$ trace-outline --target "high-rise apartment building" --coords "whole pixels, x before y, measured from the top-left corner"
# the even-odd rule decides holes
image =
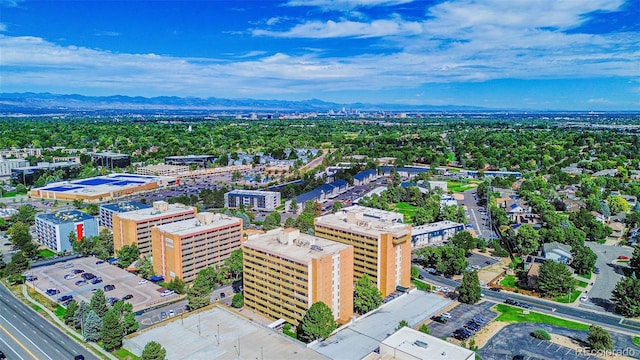
[[[133,211],[143,209],[150,208],[153,206],[137,202],[127,201],[125,202],[121,202],[105,204],[101,205],[99,209],[99,225],[107,228],[113,230],[113,215],[115,214]]]
[[[411,226],[401,223],[402,215],[392,212],[359,206],[346,207],[336,213],[318,217],[314,221],[315,236],[354,246],[354,260],[353,265],[354,281],[358,280],[363,274],[367,274],[384,296],[394,292],[398,286],[410,287],[411,253]]]
[[[114,250],[118,250],[127,245],[136,244],[140,251],[141,255],[151,255],[151,229],[157,226],[194,218],[196,214],[196,208],[179,204],[169,204],[164,201],[154,201],[153,207],[126,212],[114,214],[112,218],[113,224],[113,228]]]
[[[230,256],[231,252],[240,248],[242,237],[242,219],[221,214],[215,214],[207,212],[197,213],[196,218],[158,226],[151,230],[153,267],[155,273],[169,280],[177,277],[187,282],[193,281],[199,271],[209,266],[220,265]]]
[[[263,234],[250,237],[243,245],[243,277],[245,304],[246,306],[275,320],[282,319],[293,325],[297,325],[311,305],[319,301],[324,302],[332,311],[335,319],[342,323],[348,322],[353,313],[353,247],[336,242],[301,233],[296,229],[286,229],[278,228]]]

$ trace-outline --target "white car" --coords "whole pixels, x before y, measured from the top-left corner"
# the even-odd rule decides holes
[[[580,297],[580,301],[582,302],[585,302],[589,300],[588,296],[584,295]]]
[[[441,316],[445,318],[450,319],[452,317],[450,313],[446,312],[444,313],[442,313]]]
[[[175,292],[172,290],[164,290],[161,294],[162,298],[163,297],[173,294]]]
[[[148,281],[146,279],[142,279],[141,280],[140,279],[138,283],[139,285],[146,284]]]
[[[68,279],[67,280],[76,278],[76,274],[70,273],[68,275],[67,273],[64,277],[64,279]]]

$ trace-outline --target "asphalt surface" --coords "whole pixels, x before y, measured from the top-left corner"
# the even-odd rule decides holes
[[[41,316],[29,307],[14,297],[4,285],[0,285],[0,348],[10,360],[17,359],[55,360],[62,359],[73,359],[76,355],[81,354],[87,359],[98,359],[95,355],[48,321],[43,320]]]
[[[546,313],[561,317],[598,325],[620,331],[636,334],[640,334],[640,321],[632,320],[600,310],[601,311],[588,310],[581,307],[569,306],[540,299],[507,292],[484,291],[485,296],[485,300],[490,300],[498,303],[502,303],[508,298],[528,303],[533,305],[535,311]],[[419,270],[425,280],[436,285],[448,286],[450,288],[455,288],[460,285],[458,282],[444,277],[432,275],[420,268]]]
[[[612,292],[616,285],[623,276],[616,271],[615,266],[610,263],[621,255],[631,256],[633,250],[629,247],[612,246],[591,242],[586,242],[585,244],[594,251],[597,256],[596,267],[600,268],[600,274],[596,275],[593,287],[588,291],[589,302],[580,306],[586,307],[598,307],[607,310],[611,310],[612,304],[610,300]]]
[[[452,337],[453,332],[457,329],[462,327],[470,320],[477,316],[487,321],[487,323],[493,320],[497,317],[496,313],[489,309],[495,304],[491,302],[483,302],[475,305],[472,305],[461,303],[454,308],[448,311],[451,317],[445,324],[433,321],[428,327],[431,335],[439,338]]]
[[[544,324],[536,324],[525,323],[506,326],[495,335],[489,341],[478,353],[482,359],[500,359],[511,360],[514,355],[523,355],[527,359],[547,359],[562,360],[585,359],[599,359],[595,354],[589,354],[585,341],[587,337],[587,331],[580,331]],[[543,329],[550,333],[564,336],[572,339],[583,350],[579,351],[546,341],[533,338],[530,334],[537,329]],[[630,337],[613,333],[612,338],[615,351],[633,358],[640,358],[640,349],[633,344]]]
[[[478,238],[490,239],[490,232],[486,225],[486,212],[480,212],[480,209],[485,207],[478,206],[477,203],[478,199],[474,198],[474,194],[477,194],[477,189],[474,188],[463,192],[465,198],[461,201],[459,203],[465,207],[467,214],[467,219],[469,223],[474,227],[467,230],[475,230]]]

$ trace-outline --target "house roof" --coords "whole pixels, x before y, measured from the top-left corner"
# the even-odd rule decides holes
[[[555,242],[547,243],[543,244],[543,251],[546,253],[551,252],[555,250],[561,250],[566,252],[571,253],[571,246],[559,243],[560,242]]]
[[[527,273],[528,276],[538,276],[539,274],[540,269],[541,265],[540,263],[535,263],[535,262],[531,264],[529,269]]]

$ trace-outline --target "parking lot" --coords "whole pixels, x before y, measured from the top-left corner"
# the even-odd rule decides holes
[[[452,337],[455,330],[461,328],[469,321],[475,317],[479,317],[483,319],[488,323],[497,317],[497,314],[490,309],[495,304],[491,302],[484,302],[474,305],[470,305],[461,303],[452,309],[449,310],[450,317],[446,323],[442,323],[434,321],[428,325],[431,335],[440,338]]]
[[[149,281],[145,282],[139,277],[107,262],[100,263],[99,259],[92,257],[85,257],[58,263],[51,265],[29,269],[30,274],[38,279],[29,283],[45,295],[47,289],[58,289],[60,293],[47,296],[55,300],[64,295],[72,295],[75,301],[89,301],[95,289],[104,289],[108,285],[114,285],[116,289],[105,291],[105,296],[120,299],[128,295],[133,295],[128,301],[133,305],[133,310],[137,311],[163,303],[177,299],[178,295],[174,294],[166,296],[161,296],[161,287]],[[89,280],[84,284],[76,285],[77,282],[83,280],[82,275],[88,273],[102,278],[102,282],[94,284]],[[66,274],[69,279],[64,279]],[[79,273],[74,274],[74,270]]]

